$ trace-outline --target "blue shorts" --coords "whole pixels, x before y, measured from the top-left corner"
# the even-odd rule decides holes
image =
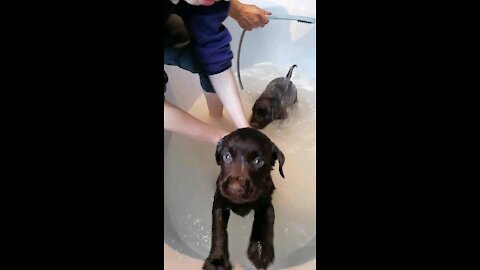
[[[181,68],[189,71],[193,73],[197,73],[199,76],[202,89],[207,92],[215,93],[214,87],[211,83],[207,73],[205,69],[199,61],[197,61],[194,55],[191,43],[181,48],[175,48],[174,46],[175,42],[173,38],[169,33],[164,33],[164,64],[177,66]],[[168,78],[164,71],[164,94],[166,90],[166,85]]]

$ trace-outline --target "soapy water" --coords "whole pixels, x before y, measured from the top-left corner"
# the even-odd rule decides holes
[[[290,80],[297,86],[298,102],[286,111],[290,114],[287,119],[274,121],[261,131],[267,135],[285,155],[285,163],[283,167],[285,179],[280,176],[277,162],[271,174],[276,188],[272,196],[275,213],[274,233],[275,261],[287,256],[308,244],[316,234],[316,168],[315,164],[316,154],[316,116],[315,81],[303,76],[301,67],[296,67]],[[211,246],[211,227],[212,219],[211,212],[216,180],[221,169],[215,162],[215,145],[195,141],[179,135],[173,135],[165,157],[164,168],[165,205],[170,215],[170,221],[185,244],[204,258],[208,256]],[[245,88],[239,92],[247,117],[250,118],[253,105],[268,83],[275,78],[285,76],[291,66],[280,66],[269,63],[262,63],[242,70],[242,79]],[[241,217],[231,212],[228,224],[228,232],[230,259],[233,265],[241,265],[247,269],[254,269],[246,256],[254,216],[252,211],[245,217]],[[216,119],[209,116],[205,99],[202,95],[188,112],[203,121],[222,128],[233,131],[235,128],[225,109],[223,118]]]

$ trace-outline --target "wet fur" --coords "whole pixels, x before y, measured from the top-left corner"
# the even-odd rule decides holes
[[[297,91],[296,86],[290,81],[293,69],[297,65],[292,65],[285,77],[280,77],[273,80],[269,83],[264,91],[256,101],[252,109],[252,115],[250,124],[253,128],[260,129],[264,128],[273,121],[277,119],[284,119],[288,117],[287,108],[297,102]]]
[[[265,269],[274,261],[273,228],[275,215],[272,203],[272,195],[275,188],[270,174],[277,159],[278,160],[280,173],[284,177],[282,167],[285,160],[284,155],[268,137],[259,131],[251,128],[243,128],[235,131],[223,138],[217,146],[215,156],[217,163],[222,168],[216,182],[217,186],[212,209],[212,243],[210,253],[204,264],[203,269],[223,269],[227,270],[232,268],[229,258],[227,226],[231,210],[242,217],[254,210],[254,220],[247,253],[249,260],[259,269]],[[229,186],[234,182],[241,182],[244,186],[244,192],[236,193],[230,193]],[[255,158],[261,158],[263,165],[255,164]],[[231,155],[231,160],[227,159],[227,155]]]

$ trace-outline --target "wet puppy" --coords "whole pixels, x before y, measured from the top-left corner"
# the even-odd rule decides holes
[[[274,209],[272,203],[272,194],[275,188],[270,174],[277,159],[279,160],[279,170],[282,177],[284,177],[282,167],[285,160],[284,155],[268,137],[259,131],[251,128],[243,128],[235,131],[226,136],[218,143],[215,156],[217,163],[222,167],[216,183],[217,187],[215,192],[212,213],[212,240],[210,253],[204,264],[203,269],[232,269],[229,259],[227,225],[231,209],[236,215],[246,216],[253,208],[254,212],[254,220],[247,253],[250,260],[258,269],[264,269],[272,263],[274,259],[273,234],[274,224]]]
[[[293,70],[296,65],[293,65],[289,70],[286,77],[280,77],[273,80],[269,83],[264,91],[256,101],[252,109],[252,115],[250,124],[253,128],[262,129],[276,119],[284,119],[288,117],[287,108],[297,102],[297,90],[295,86],[290,80]]]

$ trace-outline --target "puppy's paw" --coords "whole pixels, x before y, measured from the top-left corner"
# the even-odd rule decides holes
[[[254,264],[257,269],[266,269],[274,260],[274,250],[273,245],[264,242],[258,241],[254,241],[256,242],[250,242],[249,247],[247,253],[248,253],[248,257],[253,264]]]
[[[209,256],[205,261],[202,269],[209,270],[231,270],[232,268],[230,262],[228,258],[224,258],[224,256]]]

